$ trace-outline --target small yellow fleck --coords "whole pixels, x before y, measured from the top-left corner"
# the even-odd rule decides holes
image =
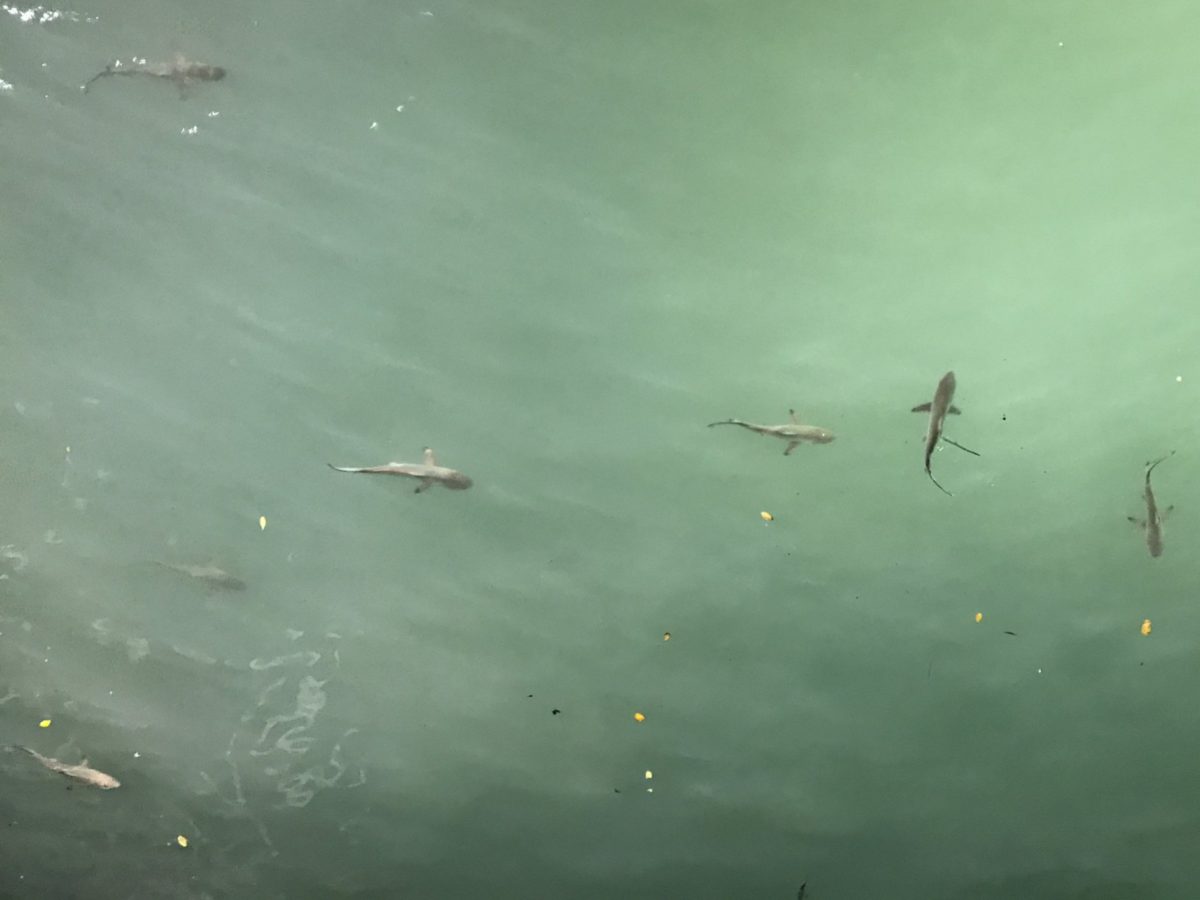
[[[975,614],[975,622],[978,623],[982,621],[983,617],[982,611]]]
[[[1183,379],[1181,375],[1177,375],[1176,378],[1177,383],[1181,383]]]
[[[176,837],[176,843],[182,848],[187,848],[189,843],[188,838],[181,834]]]
[[[1141,635],[1147,636],[1151,634],[1152,627],[1150,618],[1148,618],[1143,621],[1141,628]]]
[[[663,639],[663,641],[669,641],[671,638],[671,633],[669,632],[664,632]]]
[[[267,523],[267,519],[265,515],[260,515],[259,522],[260,530],[265,530]]]
[[[633,717],[635,721],[640,723],[645,721],[645,717],[643,713],[639,712],[635,712]]]
[[[760,516],[765,522],[769,522],[773,521],[774,517],[770,512],[763,510],[765,511],[760,512]]]
[[[651,770],[646,770],[644,776],[646,780],[650,780],[653,778],[653,774]]]
[[[39,727],[43,728],[47,728],[51,726],[52,720],[48,718],[39,721]]]

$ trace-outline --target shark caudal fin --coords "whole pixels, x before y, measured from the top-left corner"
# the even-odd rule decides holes
[[[928,477],[935,486],[941,491],[948,496],[953,496],[953,494],[943,487],[936,479],[933,475],[930,469],[926,469]]]

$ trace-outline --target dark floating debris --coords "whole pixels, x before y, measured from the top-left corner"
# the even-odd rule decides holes
[[[561,712],[561,710],[557,708],[551,710],[553,716],[558,716]]]
[[[1006,630],[1004,633],[1011,636],[1016,636],[1016,632]]]

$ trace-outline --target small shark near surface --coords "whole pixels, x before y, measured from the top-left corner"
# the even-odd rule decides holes
[[[214,588],[224,590],[244,590],[247,586],[245,582],[212,564],[199,565],[181,564],[158,562],[160,566],[189,576],[202,581]]]
[[[1147,464],[1145,475],[1144,495],[1147,511],[1144,521],[1129,515],[1128,520],[1139,525],[1145,532],[1147,547],[1151,557],[1157,558],[1162,555],[1164,549],[1162,535],[1162,525],[1173,506],[1159,512],[1151,485],[1151,473],[1157,465],[1174,455],[1175,450],[1168,454]]]
[[[143,59],[135,59],[127,67],[119,60],[109,65],[90,79],[81,87],[85,94],[93,83],[102,77],[140,75],[169,80],[175,83],[182,91],[193,83],[201,81],[219,81],[225,77],[227,71],[219,66],[193,62],[179,55],[173,63],[150,63]]]
[[[924,446],[924,468],[931,481],[944,493],[951,495],[934,477],[931,470],[931,457],[939,441],[942,440],[976,456],[981,455],[943,436],[944,423],[946,414],[961,414],[960,410],[951,403],[956,387],[955,373],[951,371],[946,373],[938,383],[933,400],[911,408],[913,412],[930,412],[930,420]]]
[[[790,455],[793,449],[803,443],[825,444],[833,441],[836,437],[832,432],[817,426],[803,424],[799,422],[793,409],[789,409],[790,423],[779,425],[761,425],[737,419],[731,419],[710,423],[708,427],[720,425],[737,425],[765,436],[773,436],[788,442],[783,455]]]
[[[112,776],[90,767],[86,758],[81,763],[72,765],[64,763],[56,759],[47,757],[30,748],[19,745],[13,745],[12,749],[21,750],[31,755],[42,765],[48,769],[91,786],[106,790],[114,789],[120,787],[120,782]]]
[[[328,463],[329,467],[340,472],[395,475],[413,478],[420,481],[414,492],[421,493],[435,484],[440,484],[450,489],[463,490],[472,487],[472,479],[457,470],[437,465],[433,449],[426,447],[424,451],[424,463],[411,463],[393,462],[383,465],[367,467],[341,467]]]

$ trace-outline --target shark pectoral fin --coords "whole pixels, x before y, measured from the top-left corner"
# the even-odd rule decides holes
[[[800,424],[794,409],[789,409],[789,413],[790,421],[794,424]]]
[[[914,412],[930,412],[932,406],[931,402],[927,402],[920,405],[913,407],[911,411]]]
[[[790,455],[795,448],[800,445],[801,441],[789,441],[788,445],[784,451],[784,455]]]
[[[961,415],[961,410],[955,406],[950,405],[946,411],[950,414]]]
[[[437,465],[434,452],[431,448],[427,447],[424,450],[424,464],[428,466],[435,466]]]
[[[415,488],[414,493],[419,493],[423,492],[432,486],[434,483],[432,479],[421,479],[420,484]]]
[[[1127,516],[1128,521],[1139,526],[1139,528],[1145,528],[1146,524],[1145,520],[1139,519],[1133,516]]]

